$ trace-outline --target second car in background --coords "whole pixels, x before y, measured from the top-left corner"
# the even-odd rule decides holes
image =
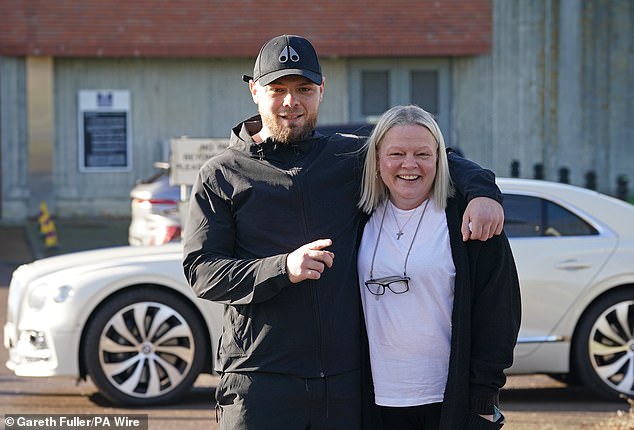
[[[159,170],[155,175],[138,183],[130,192],[131,204],[131,223],[129,229],[129,244],[136,246],[159,245],[174,241],[179,241],[181,237],[181,221],[179,211],[180,188],[169,184],[169,163],[159,163],[154,164]]]

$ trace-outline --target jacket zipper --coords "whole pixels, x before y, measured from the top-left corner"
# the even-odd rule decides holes
[[[317,288],[316,281],[311,280],[309,283],[313,304],[313,309],[316,320],[317,341],[318,340],[317,346],[319,361],[319,375],[322,379],[325,377],[323,352],[322,344],[323,344],[321,325],[321,316],[317,294]],[[304,233],[304,237],[308,240],[309,234],[307,222],[307,216],[303,198],[303,189],[302,182],[299,177],[295,172],[289,172],[294,179],[297,186],[298,198],[300,205],[302,217],[302,221]]]

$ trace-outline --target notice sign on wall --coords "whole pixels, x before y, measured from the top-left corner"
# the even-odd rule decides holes
[[[79,169],[83,172],[112,171],[129,171],[131,167],[130,109],[130,93],[126,90],[80,90],[79,96]]]
[[[196,138],[183,137],[170,140],[170,174],[169,181],[171,185],[193,185],[199,170],[204,163],[210,158],[224,150],[229,145],[229,139],[207,138]]]

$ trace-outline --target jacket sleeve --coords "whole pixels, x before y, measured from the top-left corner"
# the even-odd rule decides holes
[[[503,200],[502,194],[495,182],[495,176],[493,172],[480,166],[472,161],[464,158],[454,152],[448,150],[448,161],[451,179],[457,190],[469,201],[477,197],[488,197],[498,201],[501,205]]]
[[[482,414],[490,414],[497,399],[499,390],[506,382],[504,370],[512,365],[514,349],[520,325],[521,313],[521,302],[518,275],[507,236],[503,233],[485,242],[467,244],[475,249],[470,258],[471,276],[473,282],[471,323],[472,329],[471,339],[470,402],[472,411]]]
[[[287,254],[274,255],[261,258],[236,258],[234,250],[236,226],[233,218],[229,199],[223,197],[219,187],[213,185],[213,174],[206,174],[202,168],[192,189],[185,226],[183,240],[184,254],[183,265],[185,276],[198,297],[226,304],[246,304],[264,301],[276,295],[282,289],[290,284],[286,271],[286,262]]]

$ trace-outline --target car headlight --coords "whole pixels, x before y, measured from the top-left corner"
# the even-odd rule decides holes
[[[57,294],[54,295],[53,300],[57,303],[62,303],[73,296],[74,295],[74,291],[71,286],[65,285],[57,288]]]
[[[28,306],[33,309],[40,310],[44,305],[46,301],[46,295],[49,285],[47,284],[39,284],[32,289],[29,294],[28,299]]]
[[[35,310],[39,310],[43,308],[47,300],[51,299],[57,303],[62,303],[64,302],[74,295],[74,291],[71,286],[65,285],[53,288],[48,284],[44,283],[36,286],[30,291],[28,298],[28,306]]]

